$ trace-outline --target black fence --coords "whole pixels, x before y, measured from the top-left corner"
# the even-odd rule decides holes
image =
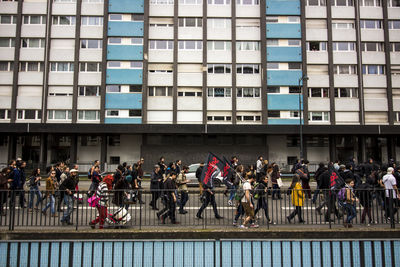
[[[104,228],[116,228],[152,229],[160,227],[199,229],[214,228],[231,228],[235,225],[240,226],[246,216],[242,207],[234,198],[230,202],[230,192],[217,191],[212,194],[204,193],[201,197],[198,191],[188,191],[188,200],[183,210],[184,215],[180,213],[181,194],[178,193],[175,205],[163,197],[157,198],[153,209],[150,205],[152,197],[159,196],[165,193],[146,190],[133,191],[134,198],[127,192],[113,191],[109,190],[108,195],[107,219],[105,219]],[[70,216],[68,220],[62,217],[69,211],[64,199],[64,192],[57,191],[54,196],[46,195],[45,191],[40,192],[42,199],[38,198],[37,191],[21,191],[0,191],[1,212],[0,221],[0,228],[12,230],[17,229],[38,229],[59,227],[90,228],[90,223],[98,216],[99,208],[89,206],[87,190],[75,193],[70,206]],[[348,217],[352,213],[350,205],[342,203],[337,195],[330,190],[322,191],[317,195],[315,203],[312,199],[315,192],[303,190],[304,198],[301,209],[297,209],[302,214],[302,223],[298,216],[288,218],[296,209],[292,202],[292,195],[285,190],[281,190],[280,194],[275,194],[273,199],[271,194],[265,193],[265,195],[253,200],[256,213],[252,222],[264,228],[308,226],[324,228],[343,228]],[[399,200],[393,197],[394,191],[376,189],[356,192],[358,199],[354,204],[355,216],[350,223],[355,227],[387,227],[394,228],[399,221],[399,215],[397,211],[399,207]],[[180,225],[172,224],[170,216],[164,217],[169,213],[160,214],[166,206],[175,210],[176,221]],[[119,193],[125,197],[122,205],[125,210],[113,203],[114,195]],[[203,203],[211,200],[201,215],[198,212]],[[212,202],[214,199],[217,207],[217,214],[213,211]],[[54,202],[54,213],[50,210]]]

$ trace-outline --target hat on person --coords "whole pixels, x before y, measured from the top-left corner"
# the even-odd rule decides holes
[[[153,168],[159,168],[161,167],[157,164],[153,166],[155,167]]]
[[[79,171],[75,169],[71,169],[70,172],[70,173],[77,172]]]
[[[389,167],[387,170],[388,175],[389,174],[393,173],[394,169],[395,168]]]

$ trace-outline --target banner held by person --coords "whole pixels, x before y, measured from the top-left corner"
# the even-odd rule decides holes
[[[210,188],[214,187],[213,186],[213,179],[216,178],[219,173],[224,169],[224,165],[223,161],[218,158],[217,156],[212,153],[209,153],[205,162],[206,163],[203,169],[201,176],[201,180],[204,185]]]

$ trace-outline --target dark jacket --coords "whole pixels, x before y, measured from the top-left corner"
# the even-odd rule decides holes
[[[115,193],[114,192],[113,202],[115,205],[120,206],[123,204],[124,196],[125,193],[128,188],[129,190],[129,185],[126,179],[120,178],[116,183],[114,187]]]
[[[60,186],[59,189],[62,190],[67,190],[67,189],[71,191],[71,194],[73,194],[75,190],[76,185],[75,182],[74,178],[72,176],[68,176],[63,182]]]
[[[3,173],[0,173],[0,190],[7,190],[8,188],[8,182],[9,176]]]
[[[196,174],[195,175],[198,180],[199,184],[201,182],[200,178],[201,180],[201,176],[203,169],[203,167],[201,166],[199,166],[196,171]]]
[[[151,175],[151,180],[150,189],[153,190],[157,190],[161,188],[162,178],[163,178],[161,171],[160,171],[157,173],[156,173],[153,171]],[[161,181],[159,181],[160,179]]]
[[[19,168],[14,168],[10,175],[10,179],[12,179],[13,180],[11,184],[11,189],[22,189],[24,184],[23,177],[22,178],[22,173]]]
[[[320,177],[327,169],[324,165],[323,167],[319,167],[316,171],[314,175],[314,177],[317,182],[317,184],[320,179]]]
[[[359,185],[357,189],[356,190],[356,195],[359,199],[360,203],[363,207],[371,207],[372,205],[372,196],[373,188],[370,184],[366,183]]]
[[[318,183],[319,189],[324,189],[322,190],[329,189],[330,189],[330,172],[327,170],[324,172],[319,176],[320,178]]]

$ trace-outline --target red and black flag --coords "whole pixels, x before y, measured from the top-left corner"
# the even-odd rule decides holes
[[[224,170],[224,165],[223,161],[218,158],[217,156],[212,153],[209,153],[205,162],[205,165],[202,172],[201,176],[201,180],[204,185],[209,188],[213,188],[213,179],[217,177],[220,172]]]
[[[230,161],[225,158],[225,156],[223,156],[223,161],[224,167],[222,172],[222,176],[224,180],[224,182],[229,181],[229,179],[232,175],[234,171],[234,167],[231,165]]]
[[[334,164],[329,164],[328,168],[330,179],[330,189],[333,191],[337,191],[341,189],[345,184],[345,183],[342,177],[338,174],[333,165]]]

